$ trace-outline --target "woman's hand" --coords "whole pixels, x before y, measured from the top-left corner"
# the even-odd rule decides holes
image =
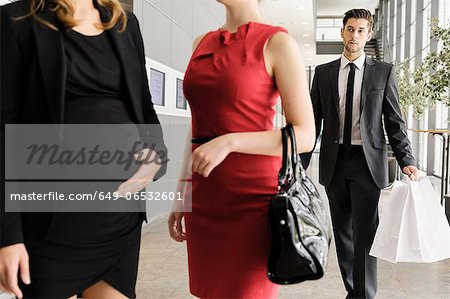
[[[20,270],[20,277],[25,284],[30,284],[29,261],[28,254],[25,247],[23,243],[19,243],[17,244],[11,245],[1,248],[0,249],[0,290],[7,292],[14,293],[17,298],[21,298],[24,296],[18,286],[17,274]]]
[[[186,235],[185,230],[183,225],[184,209],[185,200],[187,185],[190,179],[183,178],[179,180],[177,187],[177,193],[180,192],[182,201],[175,200],[173,204],[168,220],[168,227],[169,233],[171,238],[178,242],[182,242],[186,239]]]
[[[192,154],[192,171],[197,173],[205,177],[208,177],[212,170],[223,161],[232,150],[232,139],[231,134],[225,134],[197,147]]]
[[[183,222],[182,221],[184,216],[184,212],[173,211],[169,214],[168,223],[168,228],[171,238],[178,242],[182,242],[187,239],[186,238],[186,234],[183,226]]]
[[[136,172],[133,176],[126,181],[121,184],[115,192],[117,192],[119,196],[124,196],[127,194],[133,194],[143,189],[151,183],[157,172],[161,166],[155,163],[143,163]],[[153,161],[156,159],[151,159],[152,154],[156,155],[156,152],[152,151],[148,148],[144,148],[143,150],[139,152],[134,154],[134,158],[138,161],[142,162],[149,161]]]

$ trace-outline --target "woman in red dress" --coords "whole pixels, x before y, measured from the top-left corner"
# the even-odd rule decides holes
[[[277,176],[281,163],[281,130],[273,130],[274,107],[280,95],[287,121],[293,124],[299,141],[299,152],[308,152],[312,150],[315,140],[314,118],[306,80],[306,74],[297,43],[287,34],[286,29],[265,24],[259,11],[258,0],[219,0],[226,8],[226,23],[221,29],[209,32],[194,40],[194,51],[185,74],[184,92],[191,108],[192,114],[192,145],[192,184],[186,184],[186,179],[189,175],[189,162],[184,163],[179,188],[192,203],[192,212],[183,212],[175,208],[169,217],[169,230],[171,237],[177,241],[187,240],[190,290],[193,295],[203,298],[277,298],[277,287],[267,279],[266,268],[269,246],[268,205],[277,190]],[[183,216],[185,221],[185,232],[182,223]]]

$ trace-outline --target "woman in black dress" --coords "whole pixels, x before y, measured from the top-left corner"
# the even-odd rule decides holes
[[[163,141],[162,131],[151,101],[145,67],[145,58],[142,39],[136,17],[131,13],[124,11],[118,0],[23,0],[1,7],[1,96],[2,144],[4,144],[4,124],[152,124],[151,129],[139,130],[139,138],[153,147],[142,149],[143,157],[157,153],[162,156],[166,151]],[[2,154],[1,180],[2,184],[0,247],[0,289],[14,294],[20,298],[76,298],[77,294],[87,298],[135,298],[141,227],[143,220],[147,220],[145,212],[43,213],[5,213],[5,200],[3,191],[5,186],[4,158]],[[121,195],[130,194],[145,190],[145,186],[165,173],[166,165],[159,163],[143,163],[132,168],[136,172],[131,179],[117,183],[116,189]],[[135,137],[115,135],[114,141],[125,143]]]

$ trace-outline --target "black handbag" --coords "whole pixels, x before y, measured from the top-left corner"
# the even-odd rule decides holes
[[[271,247],[268,260],[268,279],[274,283],[281,284],[293,284],[308,280],[314,280],[322,277],[326,268],[331,237],[331,225],[322,199],[315,186],[307,176],[296,150],[296,142],[294,130],[290,123],[282,131],[283,158],[278,177],[279,183],[277,195],[270,201],[269,217],[271,236]],[[291,155],[288,154],[288,141],[290,141]]]

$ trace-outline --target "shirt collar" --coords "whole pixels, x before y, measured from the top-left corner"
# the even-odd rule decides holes
[[[360,71],[365,62],[365,58],[366,56],[364,52],[363,53],[360,57],[353,61],[353,62]],[[340,69],[342,70],[352,61],[349,61],[342,53],[340,63]]]

